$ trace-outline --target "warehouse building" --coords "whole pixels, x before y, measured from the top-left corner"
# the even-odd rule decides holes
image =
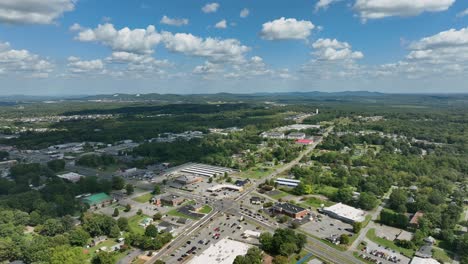
[[[210,177],[214,177],[220,175],[224,175],[224,173],[229,173],[233,171],[232,169],[228,168],[209,165],[194,163],[196,164],[191,164],[182,169],[181,168],[181,172],[190,174],[195,175]]]
[[[365,220],[366,213],[362,210],[340,203],[336,204],[322,209],[322,212],[332,217],[347,223],[362,222]]]

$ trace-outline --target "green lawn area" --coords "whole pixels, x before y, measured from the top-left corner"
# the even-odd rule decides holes
[[[402,248],[397,246],[393,242],[376,236],[375,231],[375,229],[371,228],[366,235],[367,238],[376,243],[385,247],[387,247],[396,251],[397,251],[410,258],[414,255],[415,251],[411,249]]]
[[[212,210],[212,208],[210,206],[206,205],[204,205],[200,210],[199,212],[203,214],[207,214],[211,212]]]
[[[100,243],[97,245],[88,249],[89,250],[89,254],[91,258],[96,254],[96,250],[102,247],[106,247],[110,248],[110,247],[115,245],[119,243],[114,240],[115,239],[108,239],[101,243]]]
[[[308,199],[302,202],[302,203],[308,206],[310,206],[316,208],[321,208],[319,207],[323,204],[327,207],[335,204],[335,203],[330,201],[324,200],[314,197],[309,197],[311,198],[306,198]]]
[[[326,185],[320,185],[322,186],[317,186],[315,192],[316,194],[320,194],[325,196],[328,197],[333,197],[336,193],[339,190],[335,187],[334,187]]]
[[[198,218],[184,214],[178,211],[176,210],[178,209],[174,209],[170,211],[166,214],[168,215],[178,217],[180,217],[196,220],[200,219]]]
[[[144,230],[142,226],[138,226],[141,221],[149,216],[143,214],[141,215],[135,215],[129,218],[129,226],[131,230],[132,231],[139,234],[144,234]]]
[[[448,253],[445,250],[437,248],[433,248],[433,258],[437,260],[442,263],[452,263],[453,260],[452,259]]]
[[[278,190],[280,193],[270,196],[272,198],[277,200],[284,197],[288,196],[289,194],[283,191]]]
[[[240,177],[245,178],[256,179],[260,179],[268,175],[278,167],[279,166],[270,167],[256,166],[240,173],[239,176]]]
[[[144,194],[140,196],[133,198],[131,199],[133,200],[140,203],[148,203],[151,199],[154,196],[150,193],[145,193],[147,194]]]

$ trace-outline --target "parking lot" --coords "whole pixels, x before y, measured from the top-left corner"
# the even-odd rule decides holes
[[[339,236],[343,234],[353,234],[351,225],[322,214],[318,214],[317,218],[301,226],[300,229],[310,234],[320,238],[324,239],[331,236],[337,235]]]
[[[377,244],[367,239],[365,239],[366,246],[359,254],[361,258],[364,258],[371,262],[377,263],[388,264],[397,263],[404,264],[408,264],[410,261],[410,259],[395,251],[384,247]]]
[[[240,221],[241,218],[230,215],[222,215],[212,220],[212,221],[205,227],[192,235],[186,244],[174,251],[165,261],[168,263],[187,263],[193,256],[201,254],[205,250],[213,244],[223,238],[232,238],[232,239],[248,243],[256,243],[258,242],[256,238],[247,238],[243,237],[244,230],[249,230],[261,232],[262,230],[247,221]]]

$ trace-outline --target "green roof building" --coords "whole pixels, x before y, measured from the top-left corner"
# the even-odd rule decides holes
[[[99,193],[86,197],[82,199],[83,202],[89,204],[90,206],[112,201],[112,197],[108,195],[105,193]]]

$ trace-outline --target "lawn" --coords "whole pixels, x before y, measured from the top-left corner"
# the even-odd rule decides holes
[[[323,200],[315,197],[309,197],[311,198],[307,198],[307,200],[303,201],[303,204],[316,208],[320,208],[323,203],[326,207],[336,204],[335,203],[327,200]]]
[[[205,205],[200,209],[199,213],[206,214],[210,213],[212,210],[212,208],[210,206],[206,205]]]
[[[366,235],[366,237],[370,239],[372,241],[382,246],[387,247],[393,250],[400,252],[404,255],[410,258],[414,255],[415,251],[411,249],[402,248],[395,245],[393,241],[391,241],[378,237],[375,233],[375,229],[371,228]]]
[[[240,173],[239,177],[245,178],[256,179],[260,179],[268,175],[278,167],[279,166],[271,167],[266,167],[258,166],[249,169]]]
[[[140,203],[148,203],[151,199],[154,196],[150,193],[145,193],[147,194],[144,194],[140,196],[133,198],[131,199],[133,200]]]
[[[149,216],[143,214],[141,215],[135,215],[129,218],[129,227],[131,230],[132,231],[139,234],[144,234],[144,230],[142,226],[138,225],[141,221]]]
[[[437,260],[442,263],[452,263],[453,260],[452,259],[446,251],[442,249],[437,248],[433,248],[433,258]]]
[[[288,193],[278,190],[274,192],[280,192],[278,193],[270,196],[270,197],[277,200],[287,196],[289,195]]]
[[[336,188],[331,186],[325,185],[321,185],[317,187],[315,191],[316,194],[321,194],[327,197],[333,197],[336,193],[339,190]]]
[[[109,239],[102,242],[95,246],[88,249],[89,250],[89,254],[91,257],[92,258],[96,253],[95,251],[100,248],[102,247],[106,247],[109,248],[119,243],[112,239]]]

